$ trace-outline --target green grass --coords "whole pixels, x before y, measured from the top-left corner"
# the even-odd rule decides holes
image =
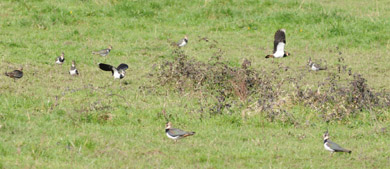
[[[390,3],[384,0],[371,1],[355,0],[338,1],[252,0],[209,0],[187,1],[164,0],[132,1],[109,0],[19,1],[1,0],[0,6],[0,64],[2,72],[24,66],[24,77],[16,82],[5,76],[0,76],[0,168],[307,168],[386,168],[389,162],[390,150],[388,146],[390,135],[388,121],[390,117],[388,112],[383,113],[382,120],[375,120],[374,115],[366,112],[345,121],[324,122],[316,111],[301,105],[292,105],[290,112],[300,121],[298,125],[269,121],[258,113],[242,119],[241,114],[245,107],[234,107],[232,112],[212,116],[207,110],[199,111],[204,102],[213,102],[212,94],[193,91],[178,92],[168,86],[161,86],[149,74],[161,63],[173,59],[171,43],[180,39],[186,34],[189,38],[189,44],[183,48],[185,54],[199,61],[207,62],[218,49],[209,49],[210,43],[198,40],[200,36],[218,41],[217,45],[224,53],[222,59],[232,66],[238,67],[244,58],[251,60],[253,70],[270,69],[273,61],[291,67],[285,76],[294,77],[303,72],[314,81],[306,81],[307,86],[312,86],[327,77],[327,72],[309,73],[305,65],[308,58],[327,60],[328,70],[335,70],[338,58],[342,56],[349,68],[365,77],[369,86],[377,90],[390,89],[389,69],[390,25]],[[286,50],[292,53],[291,57],[272,60],[263,59],[272,51],[273,33],[280,28],[287,28],[287,43]],[[196,131],[196,135],[175,143],[166,137],[164,131],[165,119],[161,112],[164,108],[174,126],[187,130]],[[126,76],[121,82],[112,80],[110,73],[99,70],[97,66],[99,62],[117,65],[123,62],[130,66]],[[336,153],[333,157],[323,148],[322,134],[328,129],[332,140],[353,151],[352,155]],[[95,50],[105,48],[109,45],[113,46],[112,52],[105,58],[90,54]],[[80,77],[69,77],[70,60],[75,60],[80,73]],[[54,65],[54,58],[64,51],[66,62],[63,66]],[[105,120],[106,115],[112,118]]]

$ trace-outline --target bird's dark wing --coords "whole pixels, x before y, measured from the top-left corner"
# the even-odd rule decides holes
[[[101,70],[108,71],[113,71],[113,66],[107,64],[101,63],[99,63],[99,67]]]
[[[15,70],[14,72],[14,76],[17,78],[19,78],[23,77],[23,72],[18,70]]]
[[[94,52],[94,54],[104,54],[108,53],[108,48],[106,49],[104,49]]]
[[[326,143],[328,147],[329,147],[337,152],[341,151],[345,152],[343,151],[350,151],[343,148],[337,144],[329,140],[328,141],[327,143]]]
[[[117,67],[118,71],[123,70],[124,70],[128,69],[128,65],[123,63],[121,64]]]
[[[190,134],[191,133],[178,129],[174,128],[170,128],[172,129],[169,129],[168,133],[172,136],[174,137],[178,136],[182,136]]]
[[[13,78],[19,78],[23,77],[23,72],[18,70],[14,70],[14,71],[6,73],[5,74],[10,77]]]
[[[273,52],[275,53],[277,49],[277,45],[281,42],[285,43],[286,45],[286,41],[285,32],[280,29],[277,31],[276,32],[274,38],[274,50]]]

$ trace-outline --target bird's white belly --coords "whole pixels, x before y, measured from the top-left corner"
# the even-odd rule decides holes
[[[284,51],[285,43],[281,42],[279,42],[277,46],[277,48],[274,54],[275,59],[276,58],[279,58],[284,56]]]
[[[314,65],[312,65],[311,69],[314,71],[316,71],[320,69]]]
[[[274,54],[275,59],[276,58],[279,58],[284,56],[284,51],[276,51]]]
[[[170,135],[167,133],[166,134],[168,138],[176,140],[179,139],[179,136],[174,137]]]
[[[73,69],[75,70],[71,70],[69,71],[71,75],[73,75],[77,74],[76,71],[77,73],[77,69]]]
[[[327,146],[325,142],[324,144],[324,148],[329,151],[334,152],[334,150]]]
[[[115,79],[120,79],[120,73],[117,72],[119,71],[114,71],[114,76],[113,74],[114,78]]]
[[[184,41],[180,44],[178,45],[181,47],[182,47],[186,45],[186,42]]]

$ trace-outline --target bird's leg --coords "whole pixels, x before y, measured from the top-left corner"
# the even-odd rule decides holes
[[[333,157],[334,151],[333,153],[332,151],[330,156]]]

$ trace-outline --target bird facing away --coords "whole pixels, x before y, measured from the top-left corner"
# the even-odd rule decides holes
[[[329,151],[333,154],[335,152],[345,152],[350,153],[353,151],[345,149],[340,146],[337,144],[329,140],[329,136],[328,131],[326,131],[323,136],[324,140],[324,148]]]
[[[312,61],[310,57],[308,61],[308,65],[310,69],[310,70],[317,71],[321,70],[325,70],[328,68],[324,67],[326,68],[320,66],[320,65],[317,64],[313,62]]]
[[[111,71],[113,76],[114,76],[114,79],[120,79],[124,78],[125,74],[125,70],[128,69],[128,65],[123,63],[119,65],[119,66],[115,68],[116,67],[107,64],[101,63],[99,63],[99,68],[105,71]]]
[[[55,63],[58,64],[62,65],[63,64],[65,60],[64,56],[64,52],[62,52],[62,54],[58,57],[56,59]]]
[[[70,69],[69,74],[73,76],[74,75],[79,75],[79,73],[77,69],[76,68],[75,62],[73,59],[72,64],[72,65]]]
[[[285,34],[286,30],[284,29],[280,29],[276,31],[274,38],[274,44],[273,53],[272,55],[268,55],[264,58],[278,58],[285,57],[290,55],[291,54],[285,51],[284,50],[286,43],[286,36]]]
[[[185,37],[177,42],[176,45],[179,47],[184,47],[188,42],[188,38],[185,34]]]
[[[23,77],[23,67],[20,67],[20,68],[11,72],[5,72],[5,75],[9,77],[14,79],[15,82],[15,79],[19,79]]]
[[[92,54],[94,54],[102,56],[107,56],[110,52],[112,50],[112,46],[110,45],[107,47],[109,48],[103,49],[99,51],[92,52]]]
[[[166,127],[165,131],[168,138],[175,140],[175,142],[179,139],[189,136],[191,136],[195,134],[195,132],[187,132],[176,128],[172,128],[172,123],[170,122],[169,121],[166,125]]]

